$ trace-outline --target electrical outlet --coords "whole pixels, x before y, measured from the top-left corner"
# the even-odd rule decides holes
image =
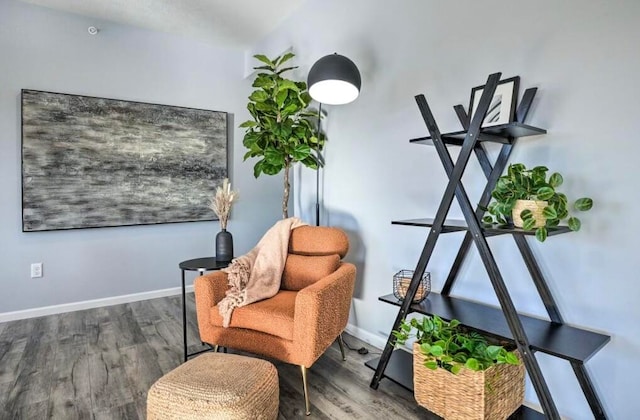
[[[41,263],[34,263],[32,264],[31,265],[31,278],[39,278],[43,277],[43,264]]]

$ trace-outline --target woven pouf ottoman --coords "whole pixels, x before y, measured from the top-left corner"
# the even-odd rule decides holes
[[[193,419],[256,419],[269,420],[278,418],[279,394],[278,374],[274,365],[264,360],[232,354],[212,353],[205,353],[183,364],[159,379],[152,385],[148,393],[147,404],[147,420],[172,419],[188,420]]]

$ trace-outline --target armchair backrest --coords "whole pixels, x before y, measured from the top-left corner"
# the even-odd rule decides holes
[[[349,244],[347,235],[340,229],[331,227],[303,226],[293,230],[290,235],[288,254],[283,273],[281,288],[287,290],[300,290],[331,274],[339,268],[341,259],[348,253]]]

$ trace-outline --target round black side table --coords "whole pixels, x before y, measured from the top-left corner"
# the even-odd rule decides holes
[[[189,357],[204,352],[202,351],[190,354],[187,353],[187,336],[186,303],[185,278],[185,271],[198,271],[201,276],[207,271],[219,270],[228,266],[230,262],[224,262],[216,261],[216,257],[207,257],[203,258],[198,258],[184,261],[178,264],[182,272],[182,301],[183,323],[183,334],[184,356],[185,363]]]

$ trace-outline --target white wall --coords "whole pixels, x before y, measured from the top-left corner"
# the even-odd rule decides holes
[[[25,88],[225,111],[235,114],[235,127],[249,116],[245,109],[251,83],[243,78],[244,52],[215,48],[187,39],[67,14],[11,0],[0,0],[0,224],[0,314],[9,312],[176,287],[180,285],[179,261],[213,254],[215,235],[219,229],[218,222],[205,222],[31,233],[21,233],[20,104],[20,89]],[[251,163],[243,163],[242,130],[234,129],[232,140],[231,176],[234,187],[240,189],[240,200],[233,211],[229,227],[234,236],[236,254],[244,253],[253,246],[267,227],[280,217],[281,181],[279,177],[265,177],[254,181]],[[44,279],[29,279],[29,265],[33,262],[44,262]],[[88,35],[87,28],[92,24],[102,29],[98,36]]]
[[[401,268],[414,268],[427,234],[427,229],[391,226],[390,220],[434,216],[447,179],[433,148],[408,144],[408,139],[427,134],[413,97],[424,92],[443,131],[460,129],[451,106],[459,103],[468,105],[471,87],[484,84],[489,73],[501,71],[505,77],[521,75],[521,90],[534,86],[540,88],[528,122],[547,129],[550,134],[521,140],[511,159],[531,165],[544,164],[565,174],[565,192],[574,197],[588,195],[594,198],[595,208],[584,216],[582,232],[550,238],[544,245],[530,242],[567,323],[610,333],[613,340],[586,365],[610,417],[620,420],[636,418],[640,403],[636,395],[637,357],[640,352],[640,317],[637,246],[640,224],[635,214],[639,201],[636,164],[640,151],[638,136],[640,56],[638,52],[640,1],[464,1],[410,0],[388,3],[366,1],[310,0],[290,19],[255,48],[255,52],[279,52],[291,46],[298,55],[299,77],[304,78],[311,64],[323,55],[338,52],[352,58],[361,70],[363,81],[361,97],[353,104],[329,108],[329,118],[324,122],[329,138],[324,176],[324,223],[344,227],[350,232],[353,246],[350,258],[358,264],[359,275],[351,322],[360,335],[382,345],[398,310],[377,301],[378,296],[391,292],[392,274]],[[511,238],[493,238],[490,242],[516,305],[523,313],[546,314]],[[561,414],[578,419],[593,418],[568,362],[542,355],[538,356]],[[454,294],[491,303],[498,303],[475,253],[454,290]],[[440,239],[430,265],[435,290],[440,290],[463,235],[451,234]],[[297,214],[312,220],[315,182],[312,170],[297,170]],[[474,203],[485,179],[474,161],[464,177]],[[529,385],[526,400],[535,403],[537,398]],[[456,204],[451,213],[461,215]]]

